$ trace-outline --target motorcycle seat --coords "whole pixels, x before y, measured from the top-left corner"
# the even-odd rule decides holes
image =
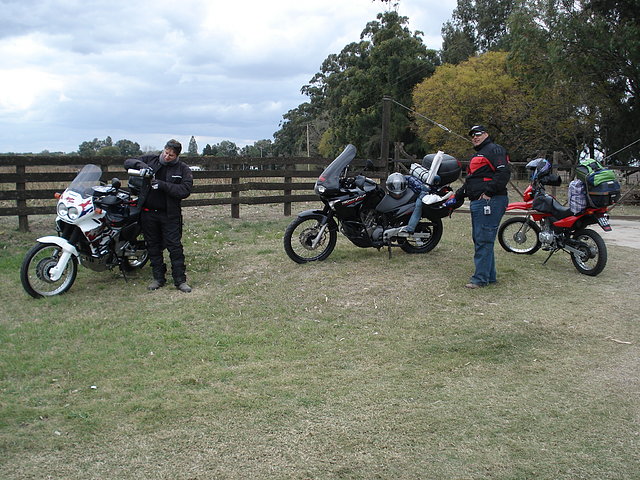
[[[540,195],[536,195],[533,202],[533,208],[544,213],[549,213],[558,219],[563,219],[573,215],[574,214],[569,207],[564,206],[553,197],[547,194]]]
[[[556,200],[557,207],[555,204],[554,206],[554,210],[553,215],[557,218],[559,219],[563,219],[574,215],[574,214],[569,207],[563,206],[558,202]]]

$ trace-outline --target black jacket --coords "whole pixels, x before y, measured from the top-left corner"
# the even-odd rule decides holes
[[[511,174],[508,154],[502,146],[494,143],[492,139],[489,137],[478,146],[474,147],[477,153],[471,158],[468,169],[464,185],[456,193],[456,197],[459,198],[466,196],[471,200],[477,200],[483,193],[490,197],[498,195],[507,195],[507,185],[510,179]]]
[[[146,181],[139,196],[142,207],[152,208],[166,211],[169,216],[181,215],[181,201],[190,195],[193,187],[193,176],[189,167],[178,159],[166,165],[160,164],[160,154],[150,154],[135,158],[125,160],[124,167],[128,169],[136,169],[151,168],[155,175],[155,182],[159,187],[154,190]]]

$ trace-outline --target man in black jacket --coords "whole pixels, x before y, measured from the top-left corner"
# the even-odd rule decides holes
[[[177,140],[169,140],[160,154],[150,154],[137,158],[126,160],[124,166],[128,169],[148,169],[154,174],[151,184],[146,183],[139,195],[142,209],[141,216],[141,225],[148,250],[152,269],[153,280],[148,287],[152,291],[164,286],[166,282],[165,275],[167,271],[163,253],[165,248],[169,251],[173,281],[178,290],[187,293],[191,292],[191,287],[187,284],[185,258],[181,241],[182,227],[181,200],[188,197],[191,193],[193,185],[193,178],[190,168],[178,158],[183,147]]]
[[[502,146],[494,143],[483,125],[475,125],[470,129],[469,134],[476,153],[470,161],[464,184],[456,193],[456,200],[462,200],[466,195],[470,200],[470,206],[472,222],[472,233],[475,250],[474,258],[475,272],[466,288],[479,288],[497,282],[494,252],[494,244],[500,222],[508,204],[507,185],[510,179],[510,167],[508,154]]]

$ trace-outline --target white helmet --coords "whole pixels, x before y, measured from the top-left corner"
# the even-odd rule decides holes
[[[399,198],[402,197],[406,190],[407,186],[407,181],[404,175],[400,173],[396,172],[389,175],[386,181],[386,187],[390,195],[395,198]]]

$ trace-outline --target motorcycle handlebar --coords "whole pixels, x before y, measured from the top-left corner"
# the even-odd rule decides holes
[[[134,176],[147,177],[152,177],[153,173],[151,172],[147,169],[128,169],[127,172],[128,174]]]

